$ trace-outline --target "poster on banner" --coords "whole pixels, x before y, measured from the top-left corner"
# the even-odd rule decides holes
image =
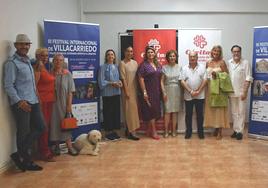
[[[79,129],[75,131],[75,136],[80,133],[86,132],[92,128],[99,128],[98,115],[98,106],[99,102],[97,82],[97,72],[99,68],[100,39],[99,29],[99,25],[95,24],[75,22],[71,22],[48,20],[44,20],[45,46],[48,48],[50,60],[57,53],[63,54],[65,58],[65,65],[72,74],[75,84],[76,91],[73,96],[73,104],[72,108],[76,118],[78,119]]]
[[[72,107],[72,112],[74,116],[75,116],[78,121],[78,126],[88,125],[90,124],[94,124],[98,123],[98,106],[97,102],[93,102],[91,103],[73,104]]]
[[[157,53],[158,62],[162,65],[167,64],[166,60],[165,55],[167,51],[172,49],[176,51],[176,30],[174,29],[143,29],[145,30],[139,29],[141,30],[133,30],[133,42],[134,54],[134,58],[139,64],[143,61],[145,48],[147,46],[153,46]]]
[[[196,51],[198,54],[198,62],[204,64],[209,60],[210,56],[210,52],[213,46],[216,45],[221,45],[221,30],[219,29],[207,29],[203,28],[205,29],[180,29],[178,33],[178,40],[179,62],[183,65],[187,65],[189,61],[188,59],[188,55],[190,51]]]
[[[264,27],[255,27],[254,30],[253,56],[252,67],[253,71],[253,76],[254,80],[251,92],[250,107],[250,116],[249,127],[248,131],[250,136],[256,137],[260,137],[268,139],[268,26]]]

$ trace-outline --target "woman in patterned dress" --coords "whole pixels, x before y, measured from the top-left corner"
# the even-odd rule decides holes
[[[163,95],[164,107],[164,128],[165,126],[164,138],[168,137],[169,133],[168,126],[169,126],[170,118],[172,118],[172,136],[176,137],[176,128],[179,109],[181,108],[181,90],[179,78],[180,78],[181,71],[181,67],[177,62],[177,53],[175,50],[171,50],[166,53],[166,57],[168,64],[164,65],[162,70],[161,85]]]
[[[161,92],[160,86],[161,74],[162,69],[157,60],[157,55],[155,49],[152,47],[148,46],[145,50],[144,60],[141,64],[138,69],[138,75],[140,87],[143,94],[143,99],[141,99],[141,113],[143,121],[145,121],[148,126],[147,133],[154,139],[159,140],[160,138],[157,133],[155,125],[155,121],[161,117],[161,110],[160,106]]]

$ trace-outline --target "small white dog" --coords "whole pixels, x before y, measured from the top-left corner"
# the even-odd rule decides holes
[[[82,134],[76,138],[74,143],[73,145],[76,150],[79,151],[79,154],[84,155],[98,155],[100,148],[99,143],[101,140],[102,135],[101,135],[100,131],[96,130],[92,130],[87,134]]]

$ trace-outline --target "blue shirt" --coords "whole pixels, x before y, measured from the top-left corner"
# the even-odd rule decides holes
[[[32,104],[34,104],[38,103],[38,98],[36,93],[36,89],[34,73],[30,60],[28,57],[20,57],[16,52],[13,56],[8,59],[5,65],[4,70],[5,70],[4,75],[4,87],[10,100],[10,104],[12,105],[20,101],[21,100],[25,100]]]
[[[100,92],[101,96],[111,96],[120,95],[121,93],[121,92],[120,88],[113,87],[111,84],[113,82],[118,82],[119,80],[119,76],[118,65],[112,64],[104,63],[100,68],[98,76],[98,81],[100,89]]]

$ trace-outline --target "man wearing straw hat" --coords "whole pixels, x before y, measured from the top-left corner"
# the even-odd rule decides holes
[[[16,40],[14,44],[16,51],[14,55],[8,59],[5,65],[4,70],[4,87],[6,91],[9,98],[12,111],[15,119],[17,131],[16,134],[17,151],[10,156],[18,168],[23,171],[27,170],[32,171],[36,171],[43,169],[31,160],[31,147],[35,140],[39,138],[45,127],[44,120],[40,109],[38,97],[36,92],[36,88],[33,69],[32,68],[29,57],[27,55],[30,48],[31,42],[27,35],[23,34],[17,34]]]

